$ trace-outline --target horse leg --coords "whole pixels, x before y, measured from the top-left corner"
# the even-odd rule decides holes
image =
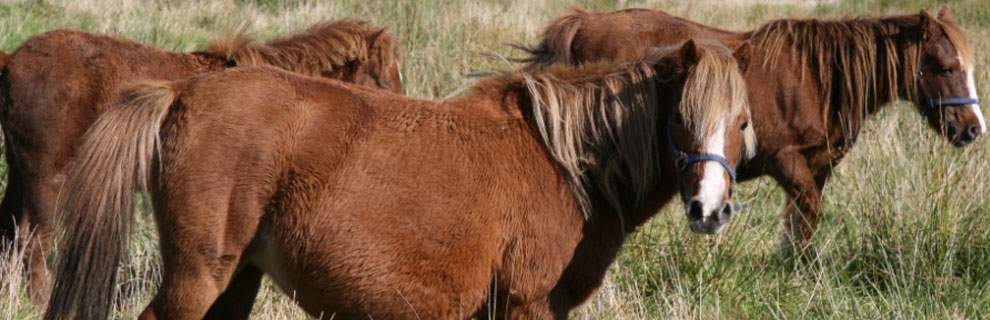
[[[48,276],[46,258],[52,246],[56,211],[55,205],[62,182],[59,177],[63,175],[53,170],[48,170],[44,168],[27,183],[29,192],[24,199],[27,206],[26,216],[18,225],[22,241],[27,241],[24,247],[26,251],[25,255],[28,278],[28,289],[32,302],[39,305],[44,304],[48,296]]]
[[[261,281],[263,273],[257,268],[249,264],[243,267],[235,276],[227,288],[213,304],[203,319],[248,319],[256,297],[261,285]]]
[[[568,319],[568,311],[559,311],[555,312],[549,302],[545,300],[540,301],[536,301],[521,305],[513,306],[509,318],[514,320],[533,319]]]
[[[815,175],[809,167],[806,158],[801,154],[795,151],[789,152],[784,151],[775,156],[775,178],[784,188],[787,193],[788,201],[782,218],[784,226],[779,248],[782,255],[786,257],[794,256],[796,254],[805,255],[810,247],[810,241],[816,229],[821,210],[821,194],[820,187]],[[821,178],[822,186],[827,178]]]
[[[196,189],[187,186],[204,181],[196,180],[188,183],[178,183],[168,190],[154,193],[169,195],[169,199],[163,199],[162,203],[156,203],[156,220],[161,238],[161,248],[163,267],[162,283],[159,290],[150,305],[140,315],[140,319],[203,319],[224,291],[231,290],[230,296],[223,301],[242,301],[251,292],[234,292],[235,288],[228,288],[239,268],[243,271],[248,269],[244,261],[250,244],[256,232],[263,210],[250,200],[236,199],[232,196],[233,190],[202,192],[190,191]],[[259,281],[260,275],[253,275],[249,272],[241,279],[235,279],[234,287],[255,287],[252,282]],[[217,305],[217,312],[222,312],[229,306]],[[204,175],[203,180],[216,180]]]
[[[27,288],[33,303],[41,306],[45,297],[45,272],[44,255],[38,252],[39,248],[32,227],[27,200],[28,194],[24,193],[32,186],[26,183],[24,169],[17,164],[21,163],[15,159],[14,146],[7,138],[5,154],[8,165],[7,183],[2,203],[0,205],[0,241],[14,249],[24,250],[23,269],[22,273],[13,273],[0,275],[0,277],[24,277],[28,283]]]
[[[6,248],[11,251],[0,252],[0,254],[15,254],[14,250],[27,250],[19,241],[18,233],[18,226],[25,223],[26,213],[26,209],[24,206],[24,186],[19,173],[19,168],[15,167],[11,161],[9,149],[8,150],[8,167],[7,182],[2,203],[0,203],[0,249]],[[22,261],[24,269],[17,272],[6,272],[0,273],[0,283],[15,283],[11,278],[27,277],[27,261]],[[28,235],[22,235],[26,238]]]
[[[2,202],[0,202],[0,239],[3,243],[12,247],[16,245],[16,241],[17,227],[24,218],[25,212],[23,197],[23,191],[25,187],[20,177],[19,168],[17,168],[12,160],[9,144],[6,154],[8,172],[6,179],[6,185]]]

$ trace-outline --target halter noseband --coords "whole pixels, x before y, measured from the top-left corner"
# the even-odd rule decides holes
[[[925,111],[930,111],[934,109],[940,109],[944,107],[954,107],[968,105],[975,105],[979,106],[979,99],[975,97],[952,97],[948,98],[929,98],[926,100]],[[920,66],[917,76],[920,77],[924,75],[924,72],[920,70]]]
[[[952,107],[968,105],[979,105],[979,98],[963,98],[955,97],[953,98],[930,98],[926,101],[927,103],[927,110],[938,109],[945,107]]]
[[[695,163],[711,161],[720,164],[727,172],[730,177],[733,184],[736,184],[736,173],[725,157],[716,154],[706,153],[702,153],[692,154],[679,150],[674,143],[670,129],[670,124],[666,125],[667,142],[671,149],[677,169],[680,175],[684,173],[691,165]],[[678,179],[679,185],[680,183],[680,179]]]

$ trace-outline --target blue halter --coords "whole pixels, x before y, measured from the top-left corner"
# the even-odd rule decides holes
[[[961,106],[968,105],[979,105],[979,98],[956,98],[929,98],[927,101],[927,110],[938,109],[938,108],[949,107]]]
[[[734,185],[736,182],[736,173],[734,169],[730,164],[726,158],[715,154],[705,153],[690,154],[680,150],[674,144],[670,130],[670,126],[669,123],[666,127],[667,141],[671,149],[678,172],[682,174],[684,172],[693,164],[695,163],[711,161],[720,164],[727,172],[731,179]]]

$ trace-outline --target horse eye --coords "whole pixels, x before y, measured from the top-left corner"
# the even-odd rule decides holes
[[[952,73],[952,69],[950,68],[942,67],[938,67],[937,71],[936,69],[936,74],[941,75],[948,75]]]
[[[741,130],[746,130],[748,128],[749,124],[749,123],[750,122],[746,121],[742,123],[740,130],[743,131]]]

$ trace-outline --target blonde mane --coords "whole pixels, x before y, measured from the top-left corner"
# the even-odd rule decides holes
[[[340,20],[317,24],[301,33],[278,39],[262,44],[257,43],[242,33],[210,43],[206,52],[225,57],[240,66],[270,65],[294,72],[311,76],[321,76],[345,67],[352,63],[363,63],[373,59],[381,59],[378,65],[389,65],[399,60],[398,44],[384,28],[373,26],[366,22],[353,20]]]
[[[816,81],[823,96],[822,118],[831,122],[836,115],[847,140],[855,139],[867,115],[882,102],[896,99],[902,91],[910,100],[917,97],[916,79],[921,56],[921,43],[909,43],[906,48],[898,48],[897,38],[889,36],[891,27],[878,19],[857,19],[841,21],[799,20],[782,20],[771,22],[753,32],[750,42],[764,51],[764,67],[777,64],[781,57],[788,55],[807,70],[817,75]],[[973,57],[972,50],[959,29],[953,25],[938,21],[963,59],[963,63],[972,63]],[[806,76],[802,71],[802,80]]]
[[[614,65],[595,63],[574,67],[558,65],[532,72],[519,72],[502,79],[504,85],[522,87],[531,101],[532,120],[544,144],[556,162],[564,168],[572,190],[588,218],[592,210],[588,191],[592,186],[605,197],[615,209],[621,211],[621,190],[620,186],[629,186],[636,202],[640,203],[659,178],[664,153],[662,137],[664,123],[660,123],[663,114],[674,110],[662,110],[657,82],[671,81],[667,75],[657,74],[656,66],[663,58],[681,46],[660,49],[638,62]],[[688,71],[681,105],[677,108],[692,127],[705,132],[694,132],[700,137],[709,136],[720,121],[748,111],[744,81],[731,55],[705,46],[699,62]]]

